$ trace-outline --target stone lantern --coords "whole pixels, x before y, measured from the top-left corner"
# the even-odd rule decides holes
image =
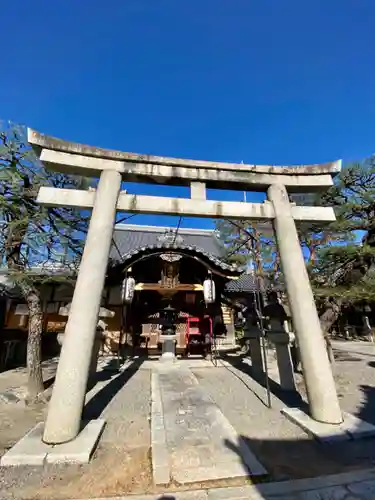
[[[176,311],[170,304],[161,311],[162,322],[160,339],[162,342],[162,353],[161,360],[175,360],[176,329]]]

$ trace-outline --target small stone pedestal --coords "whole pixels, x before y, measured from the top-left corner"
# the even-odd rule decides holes
[[[252,325],[246,324],[244,332],[244,337],[249,346],[251,360],[253,373],[256,375],[260,375],[264,373],[263,358],[262,354],[261,339],[262,336],[259,327]]]
[[[177,318],[176,311],[170,304],[162,310],[161,319],[162,317],[162,332],[159,338],[162,343],[162,355],[160,359],[162,361],[175,361],[175,348],[177,340],[175,323]]]
[[[160,340],[162,343],[162,355],[160,359],[162,361],[175,361],[176,358],[175,353],[176,339],[176,335],[160,335]]]
[[[276,352],[277,362],[280,380],[280,385],[282,389],[290,391],[295,391],[296,389],[293,366],[290,350],[290,343],[293,339],[293,334],[280,330],[279,331],[271,330],[267,335],[268,339],[276,346]]]

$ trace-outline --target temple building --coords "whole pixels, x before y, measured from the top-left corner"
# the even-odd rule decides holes
[[[240,270],[224,261],[224,249],[214,230],[208,230],[117,224],[114,231],[106,282],[102,298],[102,309],[107,312],[102,319],[105,325],[101,349],[103,354],[160,354],[162,345],[161,339],[165,309],[173,311],[173,320],[176,336],[175,354],[187,355],[192,353],[206,355],[213,349],[230,349],[235,347],[234,320],[232,299],[241,286]],[[56,354],[59,349],[57,338],[63,335],[67,317],[61,313],[70,304],[75,284],[41,284],[44,303],[44,325],[43,350],[46,355]],[[8,365],[12,363],[12,357],[21,362],[25,354],[28,320],[27,306],[13,289],[4,306],[2,333],[0,339],[3,364],[6,356]],[[204,282],[213,282],[214,296],[211,303],[206,303],[204,296]],[[127,280],[133,284],[132,301],[124,300],[124,284]],[[250,288],[254,286],[253,282],[247,275],[246,282]]]

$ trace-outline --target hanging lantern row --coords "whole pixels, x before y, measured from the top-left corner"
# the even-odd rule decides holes
[[[133,301],[135,290],[135,281],[133,277],[129,277],[123,280],[121,294],[122,302],[125,303],[129,304]]]
[[[122,302],[129,304],[133,301],[135,290],[135,281],[133,277],[129,277],[123,280],[121,294]],[[216,298],[216,292],[215,283],[212,278],[213,277],[208,277],[203,283],[203,291],[204,299],[206,304],[211,304],[215,302]]]
[[[212,279],[212,277],[208,277],[203,283],[203,289],[204,299],[206,304],[211,304],[215,302],[216,296],[215,282]]]

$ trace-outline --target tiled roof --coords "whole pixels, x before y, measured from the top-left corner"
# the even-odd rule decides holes
[[[160,248],[164,246],[163,237],[167,232],[176,231],[167,227],[145,226],[134,225],[128,224],[120,224],[115,227],[114,236],[114,240],[116,245],[112,245],[110,256],[113,260],[118,261],[135,251],[143,248],[156,247]],[[216,236],[215,231],[210,230],[184,229],[180,228],[174,243],[176,247],[192,247],[196,249],[201,249],[204,253],[208,254],[217,259],[223,259],[224,255],[224,250]]]
[[[257,283],[256,276],[252,273],[247,273],[249,274],[244,274],[239,278],[235,280],[232,280],[226,283],[225,290],[228,293],[244,293],[254,292],[258,291],[259,283]],[[277,290],[283,290],[283,285],[279,284],[272,283],[266,276],[264,280],[266,290],[274,289]]]
[[[225,289],[226,292],[231,293],[255,292],[256,292],[258,288],[254,274],[250,274],[246,274],[242,275],[239,279],[230,281],[226,284]]]
[[[142,226],[127,224],[120,224],[115,227],[114,236],[114,243],[111,248],[110,257],[113,262],[124,262],[137,257],[140,253],[151,253],[166,249],[177,252],[199,255],[204,257],[214,265],[226,271],[238,275],[239,271],[237,267],[226,263],[223,258],[225,254],[225,250],[217,238],[215,231],[211,230],[188,229],[182,228],[178,229],[177,234],[175,228],[160,227],[154,226]]]

